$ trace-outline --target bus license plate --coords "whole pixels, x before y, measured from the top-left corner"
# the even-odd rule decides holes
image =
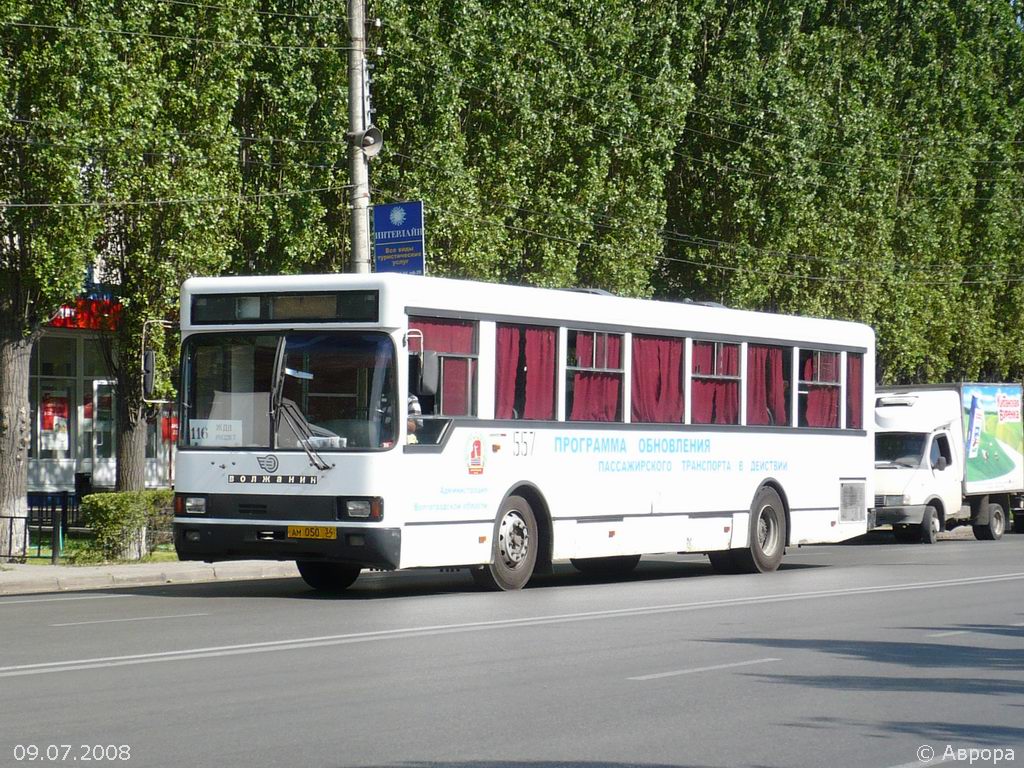
[[[287,534],[288,538],[307,539],[314,539],[335,540],[337,537],[337,529],[334,527],[322,526],[288,526],[288,530]]]

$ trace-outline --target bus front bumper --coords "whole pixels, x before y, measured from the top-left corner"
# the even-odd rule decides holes
[[[174,540],[179,560],[214,562],[218,561],[260,559],[265,560],[300,560],[344,563],[369,568],[396,569],[400,563],[401,531],[397,528],[372,528],[348,526],[335,526],[336,538],[330,539],[289,537],[289,526],[260,524],[256,522],[242,524],[193,519],[180,520],[176,517],[174,525]]]

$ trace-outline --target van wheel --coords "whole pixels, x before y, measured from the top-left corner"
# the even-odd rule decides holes
[[[590,558],[574,558],[569,561],[580,572],[588,575],[603,576],[623,576],[632,572],[636,567],[641,559],[641,555],[631,555],[627,556],[617,556]]]
[[[983,540],[1000,540],[1005,530],[1005,514],[1000,504],[989,504],[988,512],[989,520],[987,524],[973,526],[973,531],[976,539]]]
[[[752,573],[776,571],[784,554],[787,537],[785,513],[781,499],[775,490],[769,487],[762,487],[757,493],[751,506],[750,529],[750,548],[732,551],[737,570],[741,572]]]
[[[922,518],[922,522],[920,526],[920,542],[927,544],[933,544],[936,542],[940,524],[937,511],[934,506],[929,505],[925,510]]]
[[[308,586],[320,591],[329,592],[341,592],[351,586],[360,574],[361,568],[353,565],[313,561],[298,561],[296,564],[301,576]]]
[[[520,496],[509,496],[504,500],[497,515],[492,542],[491,564],[472,570],[473,579],[478,585],[486,588],[504,591],[518,590],[525,586],[532,576],[536,562],[539,542],[538,525],[529,503]]]

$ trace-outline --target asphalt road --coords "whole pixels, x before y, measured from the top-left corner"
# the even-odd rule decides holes
[[[459,768],[578,766],[919,766],[919,754],[945,765],[1024,765],[1024,536],[1009,534],[1002,542],[942,541],[933,546],[876,543],[791,549],[779,573],[756,576],[715,576],[703,557],[646,557],[632,578],[609,581],[583,577],[565,566],[526,591],[502,594],[477,591],[466,573],[364,574],[345,598],[323,599],[297,580],[199,585],[0,598],[0,765],[28,765],[33,745],[54,764],[110,762],[135,766],[455,766]]]

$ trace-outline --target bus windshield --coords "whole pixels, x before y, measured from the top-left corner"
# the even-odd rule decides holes
[[[186,339],[183,352],[182,447],[248,448],[315,451],[389,448],[395,444],[397,429],[392,406],[396,401],[394,344],[385,333],[348,331],[197,335]]]
[[[899,432],[878,432],[875,436],[875,465],[892,465],[915,468],[921,465],[927,435],[923,433]]]

